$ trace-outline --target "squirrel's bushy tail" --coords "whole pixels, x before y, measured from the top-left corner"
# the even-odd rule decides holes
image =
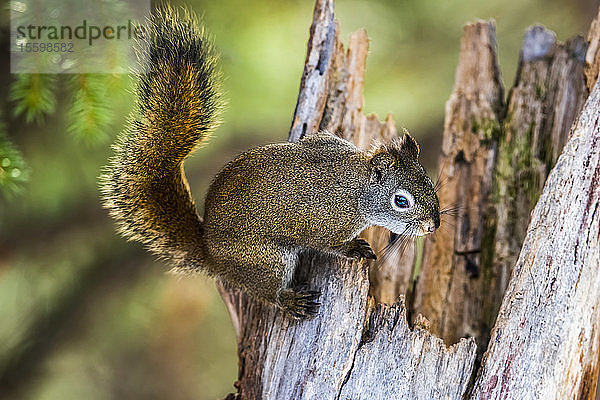
[[[115,154],[100,179],[104,205],[117,222],[119,231],[124,237],[142,242],[155,254],[173,261],[175,266],[193,268],[199,251],[199,240],[202,227],[183,170],[183,159],[207,137],[217,124],[221,106],[218,90],[219,75],[216,69],[217,54],[193,15],[186,11],[177,12],[164,5],[152,12],[143,38],[139,40],[138,54],[142,70],[137,88],[138,100],[135,110],[114,148]]]

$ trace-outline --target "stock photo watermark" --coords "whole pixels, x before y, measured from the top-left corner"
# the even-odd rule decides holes
[[[99,1],[95,0],[71,1],[43,0],[10,1],[11,29],[11,73],[129,73],[136,63],[135,42],[145,35],[145,22],[150,12],[150,0],[111,0]]]

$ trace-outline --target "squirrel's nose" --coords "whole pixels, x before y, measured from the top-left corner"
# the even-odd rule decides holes
[[[434,232],[440,225],[440,220],[439,216],[435,217],[430,221],[430,222],[427,227],[427,231],[430,233]]]

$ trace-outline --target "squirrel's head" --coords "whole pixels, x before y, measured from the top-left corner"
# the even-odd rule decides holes
[[[424,168],[418,161],[419,147],[416,141],[406,131],[403,139],[396,139],[387,145],[379,144],[369,153],[370,183],[361,200],[361,207],[368,221],[372,224],[384,227],[397,234],[411,236],[421,236],[432,232],[439,227],[440,223],[439,203],[432,180],[428,177]]]

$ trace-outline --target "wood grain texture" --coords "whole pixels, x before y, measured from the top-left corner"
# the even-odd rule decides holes
[[[524,240],[531,213],[538,199],[547,176],[567,140],[571,125],[580,112],[588,93],[585,83],[583,70],[584,66],[585,43],[582,37],[576,37],[563,44],[558,42],[554,33],[540,26],[535,26],[526,31],[515,83],[510,92],[494,175],[494,192],[492,198],[492,209],[487,220],[488,241],[484,246],[485,253],[483,257],[481,278],[487,293],[483,298],[483,320],[481,326],[478,353],[482,354],[489,339],[489,333],[494,323],[511,274]]]
[[[444,133],[440,161],[440,176],[443,186],[438,192],[441,207],[457,205],[460,211],[455,217],[442,215],[442,226],[436,234],[428,236],[425,240],[423,262],[415,291],[414,311],[423,315],[431,322],[431,330],[449,343],[455,343],[463,336],[479,338],[482,298],[485,294],[479,280],[484,226],[483,222],[487,211],[489,194],[492,187],[492,176],[503,106],[503,90],[497,60],[494,22],[481,21],[465,26],[453,91],[446,105]]]
[[[412,330],[407,325],[404,301],[402,300],[392,306],[379,304],[371,316],[363,343],[356,353],[353,366],[340,393],[340,399],[366,400],[381,399],[412,399],[416,400],[443,399],[461,399],[471,375],[475,355],[473,342],[465,339],[447,349],[442,340],[419,328]]]
[[[294,278],[322,291],[320,312],[313,319],[306,321],[291,320],[273,307],[256,302],[240,291],[220,285],[220,292],[230,312],[238,336],[239,376],[235,385],[239,392],[228,398],[255,399],[310,399],[373,398],[367,388],[377,388],[377,393],[395,398],[411,398],[415,393],[432,394],[447,394],[457,399],[464,393],[471,374],[475,348],[473,341],[465,340],[450,349],[424,329],[412,330],[408,328],[404,303],[376,308],[373,299],[368,296],[369,290],[377,297],[386,297],[391,304],[405,291],[412,268],[414,252],[407,252],[407,273],[392,266],[371,269],[377,284],[370,286],[368,265],[317,254],[303,253]],[[311,115],[312,121],[318,121],[319,129],[327,129],[353,141],[361,148],[367,148],[373,139],[389,140],[398,134],[390,115],[382,123],[375,117],[362,114],[364,71],[369,40],[363,30],[351,35],[347,52],[335,34],[331,62],[324,73],[330,77],[327,90],[306,91],[306,73],[302,81],[296,115]],[[313,32],[321,31],[319,24],[330,23],[321,14],[333,6],[333,1],[317,1],[308,52],[319,46],[314,40],[320,40]],[[374,227],[363,234],[378,250],[389,242],[389,232]],[[297,134],[293,124],[289,140],[296,140]],[[322,115],[314,115],[320,104],[324,105]],[[389,379],[382,379],[381,373],[384,366]]]
[[[599,12],[591,24],[587,37],[587,41],[589,45],[585,58],[586,66],[585,72],[587,87],[591,91],[597,81],[600,70],[600,8]]]
[[[335,399],[352,366],[353,355],[359,347],[367,307],[368,277],[364,266],[338,260],[334,258],[317,255],[306,255],[301,259],[300,278],[307,281],[310,287],[319,288],[322,293],[320,314],[315,318],[307,321],[295,321],[270,306],[257,303],[238,290],[222,292],[225,301],[230,307],[230,312],[235,315],[239,325],[238,346],[240,361],[239,379],[236,384],[243,399]]]
[[[600,308],[600,241],[599,237],[600,215],[598,208],[600,200],[600,87],[597,83],[583,109],[572,135],[548,178],[541,196],[534,210],[522,250],[502,304],[496,325],[476,383],[472,399],[585,399],[593,397],[598,371]]]
[[[350,36],[348,49],[345,53],[342,44],[336,40],[337,51],[331,73],[334,78],[328,94],[324,114],[319,129],[334,132],[346,139],[352,141],[360,148],[366,150],[376,141],[388,142],[399,135],[393,117],[388,114],[384,122],[380,122],[375,115],[364,116],[363,111],[363,96],[365,68],[368,51],[368,38],[365,30],[359,30]],[[379,303],[394,304],[401,295],[405,295],[409,288],[415,260],[414,242],[408,243],[404,251],[391,253],[389,257],[384,257],[384,250],[390,240],[389,231],[378,227],[371,227],[360,235],[368,241],[379,256],[379,261],[371,263],[370,274],[371,285],[370,293]]]
[[[577,119],[586,95],[583,78],[584,41],[577,38],[560,45],[551,32],[535,27],[526,35],[517,79],[505,110],[496,54],[494,23],[481,21],[465,26],[454,90],[446,106],[444,137],[440,160],[441,179],[446,183],[439,195],[443,206],[459,202],[462,211],[453,219],[442,221],[451,227],[426,241],[422,272],[414,292],[415,328],[409,328],[403,294],[409,291],[415,258],[413,248],[380,268],[320,254],[303,253],[294,278],[322,291],[321,310],[309,321],[293,321],[272,307],[256,302],[242,292],[220,285],[219,289],[231,315],[238,337],[239,373],[236,392],[227,399],[517,399],[589,399],[595,394],[598,369],[600,308],[599,239],[600,211],[600,90],[597,86]],[[388,140],[399,134],[390,115],[384,122],[363,114],[363,88],[368,39],[364,30],[351,35],[347,51],[339,40],[337,24],[333,18],[333,0],[317,0],[299,97],[289,138],[290,142],[319,129],[328,129],[366,149],[373,139]],[[475,339],[460,339],[464,335],[473,337],[486,349],[489,332],[505,288],[506,292],[488,349],[472,389],[476,352]],[[374,227],[361,234],[379,251],[389,243],[389,232]],[[527,229],[529,217],[548,171],[555,162]],[[575,119],[578,123],[569,140],[568,128]],[[590,71],[596,68],[597,59],[585,67]],[[440,334],[450,347],[427,330]],[[519,240],[525,241],[518,261]],[[491,216],[493,224],[483,222]]]
[[[326,94],[330,84],[331,66],[336,48],[335,44],[338,31],[337,23],[334,19],[334,2],[324,0],[317,0],[315,4],[306,57],[298,98],[292,121],[289,137],[290,141],[297,141],[307,133],[315,132],[319,125],[325,104]]]

